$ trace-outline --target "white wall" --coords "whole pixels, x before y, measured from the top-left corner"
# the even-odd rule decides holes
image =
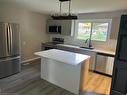
[[[126,14],[127,12],[127,11],[118,11],[114,12],[110,12],[96,13],[88,13],[80,14],[78,15],[79,19],[112,19],[112,24],[110,38],[107,42],[92,42],[92,43],[95,48],[108,50],[115,51],[117,42],[117,38],[119,30],[119,27],[121,14]],[[85,46],[85,41],[81,41],[74,39],[74,35],[73,37],[62,36],[58,35],[51,35],[50,37],[50,41],[52,37],[61,37],[65,38],[65,43],[68,44],[72,44],[81,46]]]
[[[15,5],[11,5],[4,3],[2,4],[1,2],[0,7],[0,22],[5,22],[16,23],[20,24],[21,44],[21,57],[22,61],[30,59],[37,57],[37,56],[34,55],[34,52],[39,51],[41,48],[41,42],[45,42],[48,41],[48,37],[49,38],[47,34],[46,33],[46,24],[47,16],[45,15],[40,14],[32,12],[22,8],[16,7]]]

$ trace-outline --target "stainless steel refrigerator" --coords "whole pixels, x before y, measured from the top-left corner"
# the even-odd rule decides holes
[[[4,23],[0,22],[0,78],[3,78],[17,73],[20,72],[21,68],[20,63],[20,51],[19,38],[20,40],[19,31],[19,25],[14,23]]]

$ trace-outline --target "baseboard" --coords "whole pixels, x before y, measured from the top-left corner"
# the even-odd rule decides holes
[[[26,63],[32,61],[39,59],[41,58],[39,57],[35,57],[37,58],[34,58],[22,61],[21,64]]]

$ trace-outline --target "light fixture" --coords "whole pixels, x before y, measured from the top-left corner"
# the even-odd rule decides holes
[[[54,20],[68,20],[77,19],[78,17],[74,14],[71,13],[71,0],[59,0],[60,2],[60,13],[59,14],[55,14],[51,16]],[[66,13],[62,14],[61,8],[62,10],[62,3],[65,2],[66,2],[69,1],[69,8],[68,13],[64,14]]]

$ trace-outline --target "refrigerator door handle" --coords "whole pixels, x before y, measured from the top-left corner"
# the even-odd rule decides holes
[[[6,32],[7,38],[6,36],[7,42],[7,54],[10,55],[10,40],[9,31],[9,27],[7,22],[6,25]]]
[[[13,47],[12,42],[13,44],[12,40],[12,36],[13,36],[12,32],[12,28],[10,24],[9,23],[9,27],[10,39],[10,55],[12,52]]]
[[[9,24],[7,24],[8,30],[7,32],[8,36],[7,35],[8,41],[8,50],[10,56],[11,54],[11,37],[10,28]]]
[[[3,62],[16,59],[20,58],[20,56],[16,56],[18,57],[9,58],[1,60],[0,61],[1,62]]]

